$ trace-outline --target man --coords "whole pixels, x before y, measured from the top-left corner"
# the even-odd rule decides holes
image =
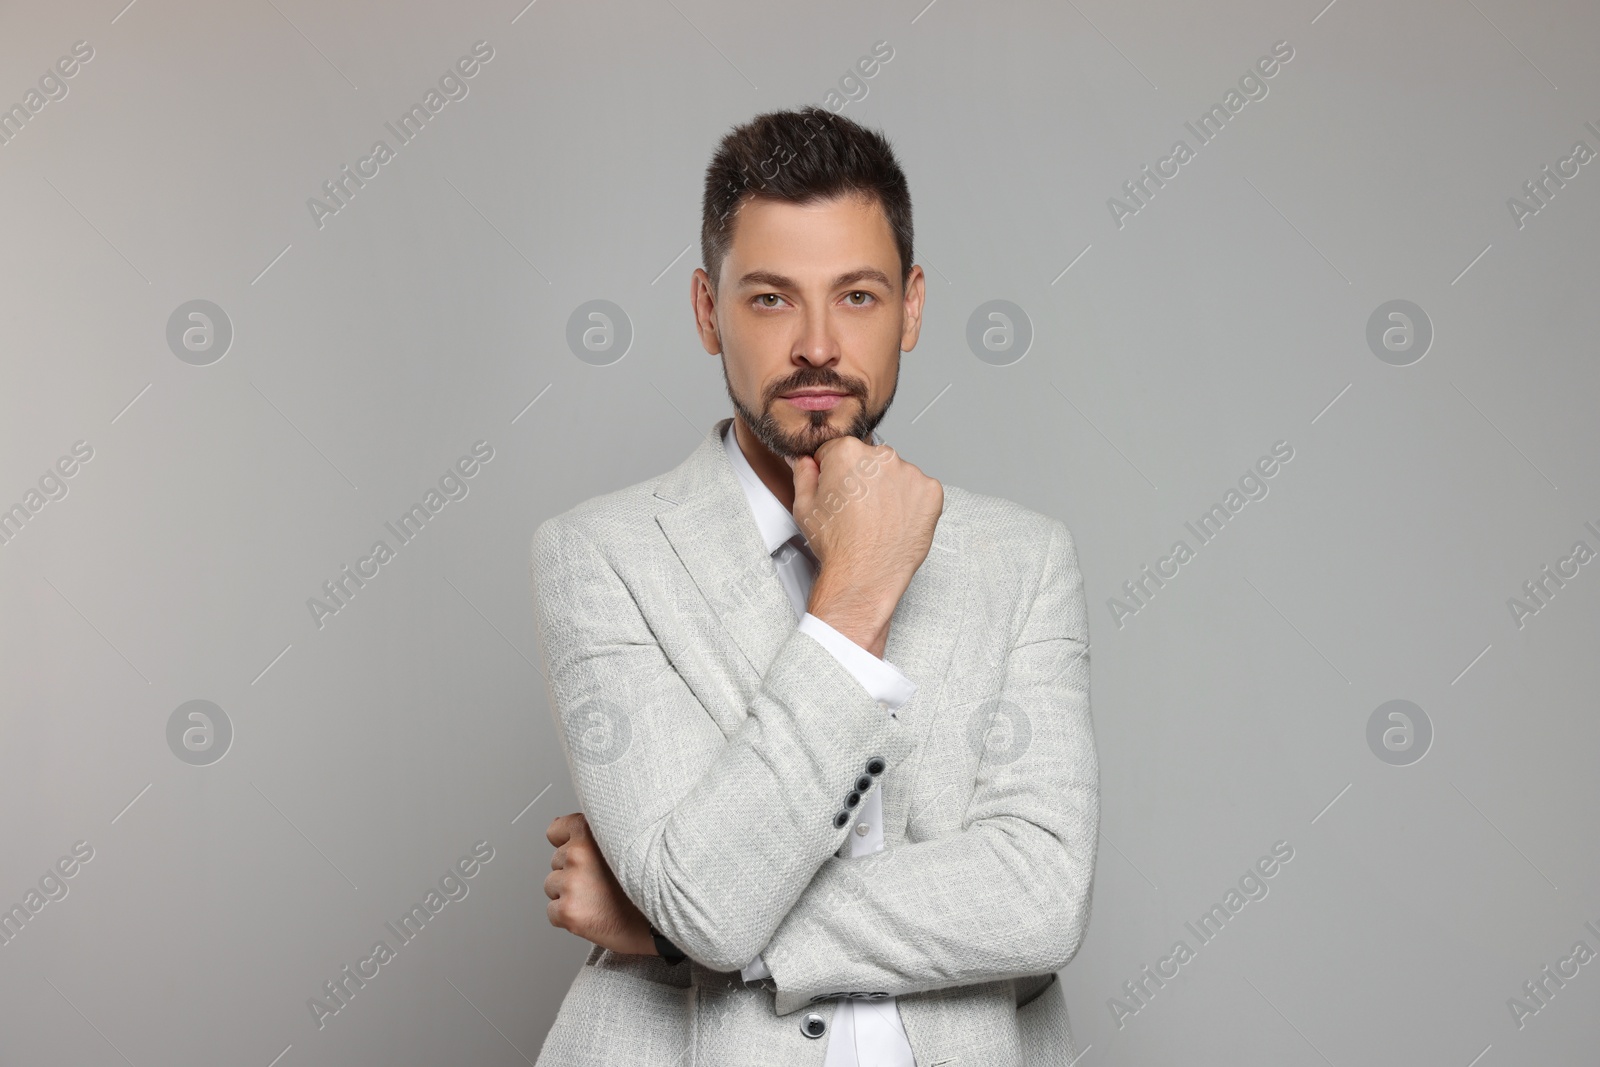
[[[899,356],[919,339],[924,273],[912,263],[909,187],[884,137],[820,109],[764,114],[725,136],[708,170],[693,304],[702,346],[720,359],[734,411],[672,472],[593,499],[540,525],[531,542],[531,580],[552,708],[582,810],[552,822],[548,920],[595,943],[547,1035],[538,1065],[905,1067],[1065,1067],[1076,1055],[1056,972],[1076,954],[1088,920],[1098,821],[1098,771],[1088,702],[1088,618],[1074,544],[1066,525],[1007,501],[940,485],[875,437],[898,384]]]

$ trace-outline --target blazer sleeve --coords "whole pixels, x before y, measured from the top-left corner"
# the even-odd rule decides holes
[[[602,852],[628,898],[683,952],[715,971],[737,971],[760,952],[826,859],[841,849],[852,820],[840,817],[843,799],[875,756],[892,769],[908,753],[912,738],[819,641],[796,627],[768,666],[738,731],[727,737],[666,656],[624,580],[578,521],[559,515],[540,524],[531,541],[530,582],[551,710],[578,799]]]
[[[785,1015],[818,999],[848,994],[902,994],[1057,971],[1069,962],[1079,947],[1089,918],[1099,816],[1098,769],[1090,714],[1087,616],[1082,580],[1070,531],[1056,520],[1035,596],[1007,656],[1007,675],[993,707],[1010,718],[1011,747],[985,746],[962,831],[857,857],[829,858],[761,953],[776,989],[776,1011]]]

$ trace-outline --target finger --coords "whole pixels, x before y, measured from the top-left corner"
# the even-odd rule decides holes
[[[552,855],[551,864],[552,870],[558,870],[566,868],[568,861],[567,845],[563,845],[556,848]]]
[[[844,447],[840,442],[855,439],[847,435],[831,438],[824,442],[813,452],[813,457],[820,467],[823,461],[835,451]]]
[[[801,515],[809,513],[816,491],[819,475],[819,465],[813,457],[803,456],[797,458],[793,463],[792,468],[795,490],[795,515]]]
[[[570,816],[563,815],[553,819],[546,833],[547,840],[553,845],[562,845],[571,837],[570,824]]]
[[[543,883],[544,894],[553,901],[559,899],[566,880],[566,876],[557,872],[547,876]]]

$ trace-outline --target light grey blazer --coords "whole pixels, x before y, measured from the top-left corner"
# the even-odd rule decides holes
[[[540,1053],[538,1067],[818,1067],[827,1045],[802,1031],[810,1013],[830,1025],[837,995],[895,996],[918,1067],[1065,1067],[1076,1055],[1057,972],[1075,956],[1089,919],[1099,813],[1098,766],[1091,727],[1086,601],[1072,537],[1064,524],[1013,503],[947,486],[931,550],[895,610],[884,656],[919,687],[895,714],[883,710],[819,642],[796,629],[794,613],[721,442],[726,418],[669,474],[591,499],[540,524],[531,541],[530,579],[550,703],[579,801],[605,857],[627,895],[690,959],[673,968],[660,958],[593,948],[567,994]],[[865,857],[838,856],[853,824],[849,793],[882,788],[885,849]],[[736,973],[760,952],[773,977],[747,986]]]

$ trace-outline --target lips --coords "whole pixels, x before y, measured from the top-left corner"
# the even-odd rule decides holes
[[[780,398],[801,409],[809,411],[830,410],[849,397],[848,393],[836,391],[803,391],[784,395]]]

